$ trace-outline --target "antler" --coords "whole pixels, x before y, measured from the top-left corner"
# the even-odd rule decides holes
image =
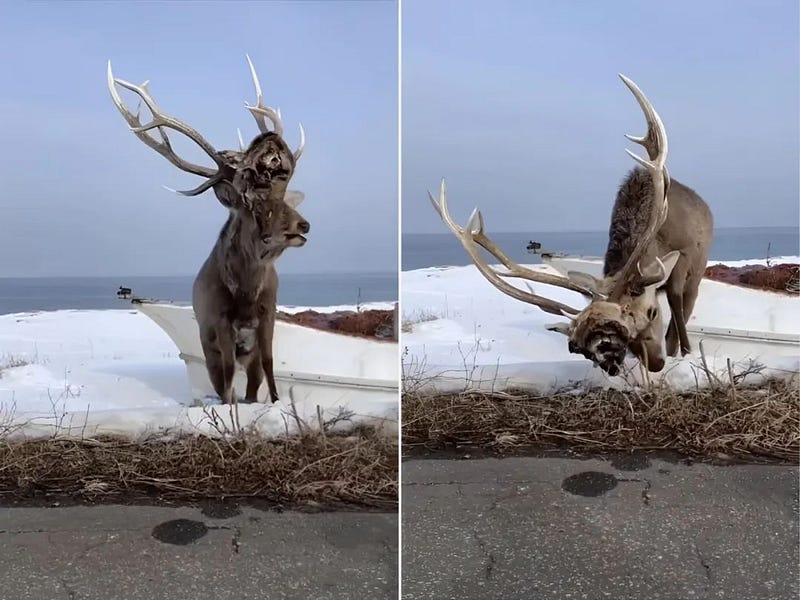
[[[449,213],[447,205],[444,178],[441,183],[439,203],[428,191],[429,198],[433,206],[448,227],[460,241],[480,272],[499,290],[518,300],[535,305],[548,313],[569,317],[579,313],[579,310],[556,301],[539,296],[531,292],[525,292],[503,280],[502,277],[517,277],[532,281],[561,287],[584,294],[594,295],[592,291],[578,286],[566,278],[532,270],[515,263],[484,234],[483,217],[476,207],[472,213],[464,229],[455,223]],[[491,268],[482,257],[475,245],[476,243],[492,254],[508,269],[507,273],[498,272]]]
[[[623,293],[634,276],[640,277],[643,286],[657,282],[665,276],[665,268],[660,259],[656,258],[657,268],[655,273],[643,274],[639,261],[642,255],[666,219],[668,208],[667,194],[670,182],[669,174],[665,165],[668,152],[668,144],[666,132],[660,117],[644,94],[635,83],[621,73],[619,76],[635,97],[644,113],[648,127],[647,134],[641,138],[625,134],[626,138],[644,147],[647,151],[650,160],[646,160],[626,149],[627,153],[650,172],[653,185],[653,195],[648,226],[625,264],[619,273],[616,284],[609,297],[617,300]]]
[[[264,104],[260,83],[255,68],[248,54],[246,56],[256,91],[257,101],[256,106],[252,106],[245,102],[245,107],[251,112],[262,134],[270,131],[266,122],[265,117],[271,120],[275,134],[283,137],[283,128],[281,118],[280,109],[274,109]],[[305,134],[302,124],[299,124],[300,130],[300,144],[298,148],[294,153],[295,162],[299,159],[303,152],[305,143]]]
[[[123,80],[114,78],[110,59],[107,68],[108,88],[114,103],[136,136],[148,146],[163,156],[174,165],[180,169],[209,179],[193,190],[176,192],[183,195],[194,196],[201,194],[221,181],[225,164],[213,146],[209,143],[192,127],[162,112],[150,94],[147,88],[149,80],[138,86]],[[217,170],[189,162],[179,157],[174,151],[164,128],[170,128],[184,134],[200,146],[217,164]],[[139,111],[135,115],[125,107],[116,89],[115,83],[136,93],[152,112],[153,118],[151,122],[143,125],[140,120]],[[160,142],[146,132],[157,128],[162,140]]]

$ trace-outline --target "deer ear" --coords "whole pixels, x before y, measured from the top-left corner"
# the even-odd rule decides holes
[[[567,322],[561,322],[557,323],[551,324],[545,326],[546,330],[553,331],[569,336],[571,332],[571,323]]]
[[[600,282],[597,278],[590,274],[577,271],[567,271],[567,278],[573,283],[589,291],[591,296],[594,297],[600,293],[599,290]]]
[[[304,193],[300,191],[286,190],[284,197],[284,201],[291,209],[296,209],[304,199]]]

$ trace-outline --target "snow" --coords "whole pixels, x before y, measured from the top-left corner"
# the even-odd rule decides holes
[[[125,310],[68,310],[0,315],[0,433],[36,437],[53,435],[56,431],[71,435],[117,434],[133,437],[145,435],[183,432],[216,434],[221,427],[213,425],[209,416],[215,413],[231,428],[232,414],[216,400],[205,406],[196,406],[192,396],[186,367],[170,337],[151,319],[133,309]],[[288,402],[274,404],[239,404],[238,425],[255,429],[263,435],[278,436],[296,428],[286,413]],[[369,405],[343,407],[356,413],[354,422],[379,422],[396,431],[397,407],[383,401]],[[353,310],[353,306],[326,307],[278,307],[284,312]],[[297,411],[312,424],[316,423],[316,406],[303,406]],[[394,307],[391,303],[362,304],[360,309],[384,309]],[[326,407],[324,419],[335,415],[340,407]]]
[[[565,387],[605,386],[623,388],[642,383],[642,374],[633,357],[626,361],[631,370],[623,376],[611,377],[580,355],[569,353],[564,335],[546,330],[545,325],[566,320],[502,294],[471,265],[464,267],[438,267],[403,272],[401,281],[402,299],[402,356],[405,388],[432,390],[527,388],[544,393]],[[738,287],[704,279],[689,326],[760,331],[764,336],[789,335],[791,341],[780,344],[709,337],[702,342],[709,366],[727,380],[727,358],[739,371],[753,359],[767,367],[764,376],[797,373],[800,366],[800,298]],[[693,353],[683,358],[668,358],[666,368],[659,374],[650,374],[651,381],[664,380],[675,389],[698,385],[698,367],[701,361],[697,342],[693,340]],[[537,294],[580,308],[588,302],[581,295],[561,288],[506,279],[524,290],[527,283]],[[542,272],[557,273],[554,268],[544,265],[527,265]],[[779,257],[772,262],[800,262],[800,257]],[[731,265],[757,264],[758,260],[720,263]],[[662,297],[662,310],[669,310]]]

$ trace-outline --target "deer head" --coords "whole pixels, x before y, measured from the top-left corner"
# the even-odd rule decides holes
[[[259,250],[262,258],[275,257],[288,247],[298,247],[305,244],[310,225],[296,210],[303,198],[302,192],[288,191],[287,187],[305,145],[305,133],[300,124],[300,146],[293,152],[284,140],[280,111],[264,104],[260,83],[249,55],[247,58],[256,91],[257,101],[255,105],[244,104],[257,123],[260,132],[245,149],[240,136],[240,151],[226,150],[218,151],[192,127],[164,113],[158,106],[148,90],[148,81],[138,86],[114,77],[109,60],[107,72],[108,88],[114,103],[136,136],[143,142],[181,170],[206,178],[204,182],[192,190],[184,191],[169,190],[185,196],[198,196],[211,188],[220,202],[247,224],[260,245]],[[215,162],[216,169],[189,162],[179,157],[174,151],[167,133],[168,128],[188,136]],[[114,85],[119,85],[136,93],[152,113],[152,121],[142,125],[138,109],[136,115],[125,107]],[[159,140],[149,133],[154,129],[158,130]]]
[[[646,229],[639,236],[636,247],[621,270],[612,276],[598,279],[586,273],[570,272],[564,277],[530,269],[515,263],[485,235],[483,215],[475,208],[464,229],[454,222],[448,211],[445,186],[442,180],[438,203],[429,192],[431,202],[443,221],[459,240],[481,273],[498,289],[518,300],[535,305],[548,313],[566,317],[570,320],[547,328],[567,335],[569,352],[581,354],[612,375],[617,375],[628,350],[632,352],[652,371],[660,371],[664,364],[662,347],[663,327],[656,291],[668,278],[679,256],[677,251],[642,262],[656,233],[666,219],[669,178],[665,165],[668,150],[666,132],[659,116],[636,84],[624,76],[619,75],[641,105],[648,124],[648,134],[642,138],[626,136],[630,140],[642,145],[649,151],[650,161],[626,151],[651,174],[650,201],[643,204],[650,211]],[[589,305],[580,310],[511,285],[506,278],[519,278],[560,287],[580,293],[590,299]],[[503,272],[493,269],[480,254],[477,246],[484,248],[507,269]]]

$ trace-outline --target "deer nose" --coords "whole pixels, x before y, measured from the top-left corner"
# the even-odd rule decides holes
[[[309,232],[310,228],[310,224],[306,221],[301,221],[298,225],[298,227],[303,234],[307,234]]]

